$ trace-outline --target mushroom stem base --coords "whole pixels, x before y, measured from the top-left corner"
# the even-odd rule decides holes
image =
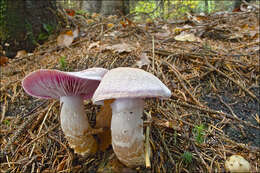
[[[61,127],[69,143],[70,147],[74,149],[76,153],[83,155],[93,153],[95,153],[97,149],[97,143],[93,136],[88,133],[93,130],[90,126],[88,120],[88,119],[85,113],[84,108],[83,98],[79,96],[64,96],[60,99],[62,104],[61,113],[60,118],[61,116]]]
[[[90,154],[94,154],[97,150],[98,146],[96,141],[92,135],[85,135],[87,136],[72,137],[66,136],[66,138],[68,141],[70,147],[73,148],[75,153],[82,155],[82,156]]]
[[[134,167],[140,165],[144,165],[145,161],[144,148],[143,122],[142,118],[144,101],[141,99],[117,99],[111,104],[112,110],[111,132],[112,134],[112,145],[115,153],[119,160],[124,164],[129,167]]]

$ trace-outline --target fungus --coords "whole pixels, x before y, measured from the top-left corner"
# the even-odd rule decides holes
[[[94,130],[90,127],[87,116],[85,115],[84,108],[83,100],[92,98],[93,95],[100,82],[101,79],[108,70],[101,68],[91,68],[89,69],[77,72],[64,72],[57,70],[53,70],[43,69],[35,71],[26,76],[22,81],[22,85],[25,91],[30,95],[39,98],[49,99],[52,98],[56,99],[60,99],[61,105],[61,111],[60,115],[61,123],[61,127],[70,146],[77,153],[82,155],[96,152],[97,148],[97,143],[93,136],[86,134]]]
[[[250,172],[251,167],[249,162],[242,157],[243,156],[237,155],[232,155],[232,156],[228,158],[225,162],[225,165],[226,171],[230,171],[232,173],[236,173],[241,172],[245,173]]]
[[[112,142],[112,146],[116,155],[121,162],[130,167],[134,167],[139,165],[143,165],[145,160],[144,153],[144,146],[143,123],[142,117],[144,108],[144,98],[166,98],[171,96],[171,91],[156,77],[150,73],[146,72],[143,70],[135,68],[120,67],[111,70],[105,74],[105,75],[102,79],[100,84],[94,94],[92,99],[95,104],[99,104],[105,100],[115,100],[111,103],[112,113],[111,128]]]

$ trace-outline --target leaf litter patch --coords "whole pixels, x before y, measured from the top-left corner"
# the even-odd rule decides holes
[[[201,172],[224,172],[224,161],[231,155],[238,154],[244,157],[251,165],[252,172],[259,171],[259,130],[259,81],[260,72],[259,67],[259,24],[258,11],[233,13],[218,13],[202,17],[189,14],[183,22],[177,22],[157,20],[147,22],[137,22],[128,17],[104,17],[100,15],[94,15],[90,16],[77,14],[67,19],[80,27],[79,37],[67,48],[58,49],[56,39],[50,41],[39,47],[33,52],[21,57],[6,60],[1,64],[0,92],[1,106],[0,143],[1,153],[0,170],[18,172],[38,171],[43,172],[61,171],[66,172],[170,172]],[[168,100],[147,99],[144,110],[145,128],[150,127],[150,140],[152,155],[150,169],[143,166],[132,169],[127,168],[118,161],[108,140],[104,137],[99,150],[96,154],[83,157],[76,154],[70,148],[60,128],[60,104],[52,100],[44,102],[29,97],[21,88],[21,81],[27,74],[38,69],[57,69],[65,71],[79,71],[92,67],[101,67],[109,69],[120,67],[130,67],[141,68],[155,75],[170,88],[173,96]],[[90,101],[86,101],[84,105],[86,114],[89,118],[92,127],[100,123],[98,117],[96,122],[96,117],[100,111],[100,106],[93,105]],[[101,126],[108,126],[102,122]]]

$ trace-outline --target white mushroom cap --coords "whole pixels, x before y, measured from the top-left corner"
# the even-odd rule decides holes
[[[35,97],[49,99],[47,98],[52,98],[59,99],[63,96],[71,96],[76,95],[81,96],[85,99],[91,98],[99,84],[101,79],[108,70],[101,68],[89,68],[89,69],[77,72],[65,72],[57,70],[45,69],[41,69],[33,72],[26,76],[22,82],[22,85],[25,91],[30,95]]]
[[[230,171],[232,173],[241,172],[245,173],[250,172],[251,167],[249,162],[242,157],[243,156],[237,155],[233,155],[227,159],[225,163],[225,165],[226,171]]]
[[[94,103],[105,100],[109,99],[126,98],[150,98],[155,97],[162,98],[166,98],[171,96],[171,91],[156,77],[152,74],[145,71],[141,69],[125,67],[120,67],[111,70],[105,74],[99,86],[95,92],[93,98]]]

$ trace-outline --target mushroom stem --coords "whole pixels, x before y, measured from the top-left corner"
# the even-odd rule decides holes
[[[143,165],[145,160],[144,153],[144,144],[143,125],[143,121],[142,119],[144,102],[142,99],[122,98],[121,99],[117,99],[111,104],[112,110],[111,132],[112,136],[112,145],[115,153],[120,161],[129,167],[137,166],[139,165]]]
[[[87,116],[85,114],[84,109],[83,98],[82,98],[78,96],[62,96],[60,100],[62,104],[60,119],[61,117],[61,127],[69,143],[70,147],[74,149],[75,152],[82,155],[96,152],[97,148],[97,143],[93,136],[91,135],[86,135],[92,128],[90,127]]]

